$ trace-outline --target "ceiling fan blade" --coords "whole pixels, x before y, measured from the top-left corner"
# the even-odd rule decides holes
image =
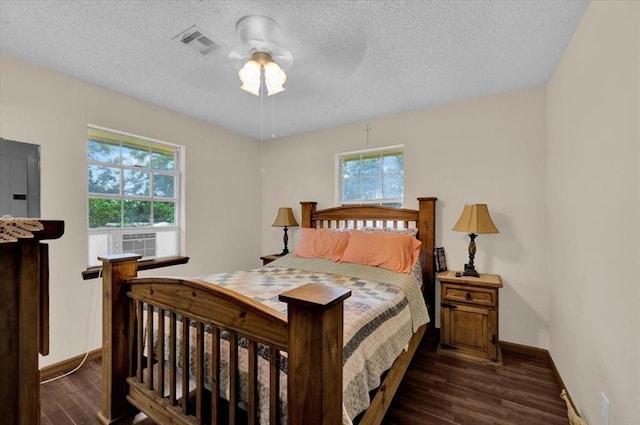
[[[283,48],[275,43],[267,42],[263,42],[259,44],[243,44],[233,47],[228,53],[228,57],[236,68],[240,68],[251,58],[254,53],[259,52],[268,53],[272,58],[282,69],[287,70],[292,67],[294,60],[293,53],[289,50]]]
[[[364,39],[363,41],[346,46],[342,46],[336,45],[329,48],[317,47],[311,50],[301,48],[299,53],[296,57],[296,67],[294,72],[289,76],[292,80],[298,78],[302,80],[309,80],[324,84],[333,81],[346,80],[356,73],[359,69],[365,58],[367,50],[367,44]]]
[[[238,69],[242,68],[246,62],[250,59],[252,54],[251,49],[246,46],[245,44],[235,46],[228,52],[227,56],[231,61],[234,67]]]
[[[274,61],[284,70],[289,70],[293,67],[294,59],[293,53],[289,50],[281,48],[271,51],[271,55]]]

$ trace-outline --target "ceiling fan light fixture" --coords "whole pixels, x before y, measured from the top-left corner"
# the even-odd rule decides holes
[[[267,94],[270,96],[281,92],[285,90],[283,86],[286,80],[286,74],[277,63],[274,62],[270,54],[263,52],[255,52],[252,57],[243,67],[238,73],[239,77],[243,84],[241,88],[246,91],[260,97],[260,88],[262,81],[262,72],[264,69],[264,83],[267,89]]]

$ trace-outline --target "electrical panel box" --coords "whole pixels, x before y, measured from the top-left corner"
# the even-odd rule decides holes
[[[12,141],[0,138],[0,216],[9,215],[13,217],[40,217],[40,145]]]

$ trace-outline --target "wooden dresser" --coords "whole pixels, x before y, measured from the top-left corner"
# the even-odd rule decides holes
[[[489,364],[500,365],[502,360],[499,344],[498,317],[499,311],[499,290],[503,285],[499,275],[491,274],[482,274],[478,277],[462,276],[456,277],[456,271],[446,271],[438,274],[438,279],[441,283],[441,343],[438,348],[438,352],[442,354],[456,356],[485,362]]]
[[[42,240],[59,238],[64,233],[64,221],[49,221],[34,219],[40,223],[42,228],[32,232],[33,238],[18,237],[16,241],[0,242],[0,398],[0,423],[8,425],[40,425],[40,379],[38,354],[47,355],[49,351],[48,282],[48,245],[39,242]],[[12,219],[3,219],[0,223],[2,230],[11,226],[4,226]]]

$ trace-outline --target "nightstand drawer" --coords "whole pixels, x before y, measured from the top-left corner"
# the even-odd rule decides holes
[[[471,289],[467,286],[462,286],[447,284],[442,284],[442,299],[444,300],[464,303],[478,305],[493,307],[497,306],[496,294],[497,296],[497,290],[491,289],[475,288]]]

